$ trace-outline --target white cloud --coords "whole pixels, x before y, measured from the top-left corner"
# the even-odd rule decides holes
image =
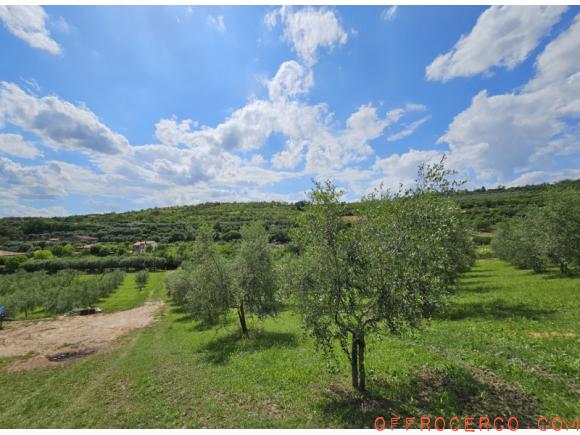
[[[183,144],[190,147],[231,153],[237,151],[249,152],[261,149],[272,135],[279,134],[285,137],[286,141],[282,149],[271,157],[271,162],[274,169],[295,169],[304,161],[304,171],[309,174],[322,173],[328,174],[341,169],[352,163],[364,161],[375,152],[368,143],[381,136],[386,128],[396,123],[408,112],[426,110],[424,105],[411,103],[401,108],[396,108],[380,116],[377,108],[369,104],[361,106],[347,119],[343,128],[339,127],[334,119],[334,115],[325,104],[310,105],[299,99],[309,91],[314,81],[312,71],[293,60],[283,63],[272,79],[266,83],[269,93],[269,100],[255,99],[233,113],[221,123],[214,127],[204,126],[192,130],[192,121],[162,120],[157,124],[156,136],[165,144],[174,145]]]
[[[514,174],[524,171],[530,171],[530,167],[545,159],[579,149],[580,135],[578,124],[580,117],[580,56],[574,55],[580,51],[580,13],[570,27],[548,44],[537,59],[535,76],[518,92],[490,96],[485,90],[476,95],[468,108],[456,116],[439,142],[447,142],[451,150],[451,157],[461,166],[474,169],[481,180],[488,180],[496,177],[502,182],[507,182]],[[552,151],[552,156],[545,155],[546,146]]]
[[[128,142],[125,137],[112,131],[98,119],[96,115],[86,108],[74,105],[55,96],[47,96],[39,98],[26,92],[14,83],[0,82],[0,127],[6,122],[21,128],[42,138],[45,144],[57,149],[79,150],[109,154],[122,153],[128,146]]]
[[[343,29],[335,12],[330,9],[307,7],[294,11],[293,7],[284,6],[270,12],[265,17],[265,22],[270,29],[274,28],[279,21],[284,28],[283,32],[285,40],[289,42],[308,68],[317,62],[317,52],[319,48],[332,49],[347,42],[348,36]]]
[[[399,6],[395,5],[385,9],[381,12],[381,18],[385,21],[393,21],[395,18],[397,13],[398,7]]]
[[[508,187],[517,186],[522,186],[531,184],[550,183],[565,179],[576,179],[580,178],[580,169],[565,169],[567,170],[551,171],[533,171],[525,173],[509,183]]]
[[[70,213],[62,206],[56,206],[37,208],[39,207],[28,206],[21,204],[16,200],[12,199],[9,200],[0,198],[0,217],[18,216],[23,217],[44,217],[65,216]]]
[[[47,14],[41,6],[14,6],[0,5],[0,19],[12,34],[28,43],[31,47],[44,50],[54,55],[61,54],[62,50],[58,43],[51,38],[50,32],[46,29]]]
[[[427,163],[431,164],[439,162],[444,154],[440,151],[432,150],[417,150],[411,149],[407,152],[402,154],[393,154],[384,158],[377,158],[372,168],[377,173],[381,175],[371,183],[369,190],[382,186],[386,189],[397,190],[401,184],[408,186],[413,184],[417,175],[417,168],[422,163]]]
[[[0,133],[0,152],[6,153],[14,156],[28,159],[32,159],[41,155],[38,149],[31,143],[27,141],[19,134],[5,133]]]
[[[463,35],[449,52],[438,56],[426,69],[426,77],[430,80],[439,80],[444,82],[457,77],[466,77],[484,73],[489,73],[492,67],[504,67],[511,70],[526,59],[542,38],[560,18],[566,8],[562,6],[492,6],[481,14],[471,32],[467,36]]]
[[[7,158],[0,157],[0,185],[3,191],[15,194],[20,198],[33,199],[51,199],[65,195],[66,191],[63,184],[58,176],[58,168],[50,165],[24,166]]]
[[[198,124],[188,119],[183,120],[179,123],[177,122],[175,116],[171,119],[161,119],[155,126],[155,137],[161,141],[164,144],[176,146],[180,143],[185,143],[186,141],[187,133],[191,130],[191,126],[197,127]]]
[[[165,144],[174,145],[183,144],[195,149],[213,150],[212,153],[232,153],[238,151],[246,152],[258,150],[264,146],[272,135],[279,134],[286,138],[283,148],[272,156],[271,162],[274,169],[296,169],[303,161],[305,174],[330,173],[341,169],[352,163],[364,161],[375,152],[368,143],[381,136],[386,128],[396,123],[408,112],[426,110],[425,106],[412,103],[380,115],[377,108],[369,104],[361,106],[347,119],[343,128],[338,126],[333,114],[325,104],[310,105],[299,99],[311,89],[313,79],[312,71],[294,61],[283,62],[272,79],[266,83],[270,99],[255,99],[233,113],[221,123],[214,127],[204,126],[192,130],[192,121],[162,120],[157,124],[157,137]]]
[[[400,140],[406,137],[410,136],[423,124],[430,119],[431,116],[429,115],[409,124],[401,131],[395,134],[390,135],[387,139],[387,141],[392,142]]]
[[[207,19],[208,25],[209,25],[214,28],[220,32],[224,32],[227,30],[225,25],[224,18],[222,15],[215,16],[211,15],[209,15]]]
[[[149,206],[194,203],[212,200],[227,200],[303,199],[303,193],[274,194],[263,191],[266,186],[301,177],[339,177],[349,183],[353,191],[363,193],[373,171],[354,168],[350,165],[368,160],[375,153],[369,143],[383,135],[387,128],[399,122],[407,113],[426,110],[425,106],[413,103],[387,111],[370,104],[360,105],[343,123],[336,120],[326,104],[309,104],[304,98],[313,86],[314,80],[312,69],[293,60],[283,63],[271,79],[265,83],[269,95],[264,99],[253,99],[215,126],[201,126],[194,120],[162,119],[155,125],[155,137],[162,143],[133,146],[122,136],[112,131],[87,107],[70,103],[55,96],[40,97],[11,83],[0,82],[0,128],[8,124],[39,137],[38,144],[58,149],[81,151],[89,157],[89,165],[82,167],[55,160],[33,165],[22,164],[0,156],[0,202],[11,204],[9,214],[39,214],[35,207],[26,208],[35,201],[59,201],[73,194],[107,197],[122,202],[122,208],[145,204]],[[258,152],[274,134],[285,138],[284,146],[268,160]],[[32,156],[34,151],[20,135],[0,132],[0,138],[20,139],[18,147],[5,145],[4,149]],[[53,209],[50,213],[59,214],[61,210]]]
[[[304,67],[294,60],[282,63],[273,79],[268,84],[269,95],[271,100],[281,100],[291,98],[308,93],[314,84],[314,80],[312,71]]]

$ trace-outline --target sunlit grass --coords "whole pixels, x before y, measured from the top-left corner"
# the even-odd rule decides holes
[[[158,323],[132,335],[116,350],[91,357],[67,367],[19,373],[0,372],[0,390],[7,399],[0,408],[0,427],[371,427],[375,416],[430,416],[517,415],[523,422],[540,415],[575,418],[580,405],[580,351],[578,311],[580,304],[580,278],[560,278],[555,274],[538,275],[515,269],[502,261],[483,259],[461,280],[446,309],[417,333],[398,338],[380,337],[369,340],[367,359],[369,394],[362,398],[350,393],[349,369],[345,357],[340,354],[336,371],[330,372],[323,357],[315,351],[313,342],[304,336],[298,316],[289,308],[279,318],[250,322],[250,339],[241,339],[235,319],[224,328],[204,329],[176,307],[168,303]],[[136,306],[129,277],[118,296],[107,301],[110,310]],[[148,293],[163,298],[162,274],[151,274]]]
[[[147,300],[152,298],[159,299],[161,295],[164,284],[164,280],[165,272],[150,272],[147,284],[142,290],[138,289],[135,282],[135,273],[127,273],[123,282],[116,290],[96,305],[105,312],[112,312],[126,310],[143,305]]]

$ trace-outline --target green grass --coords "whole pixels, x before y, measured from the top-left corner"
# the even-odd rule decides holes
[[[154,299],[160,299],[163,291],[165,272],[150,272],[148,281],[146,287],[141,290],[137,289],[135,282],[135,273],[127,273],[123,282],[116,290],[96,305],[103,310],[105,312],[112,312],[126,310],[138,307],[144,304],[147,300]]]
[[[17,373],[0,372],[0,389],[5,399],[0,409],[0,427],[370,427],[376,416],[437,416],[519,415],[521,425],[528,424],[523,420],[541,415],[574,418],[580,407],[580,351],[578,311],[580,304],[580,278],[558,278],[553,275],[535,275],[492,259],[481,260],[462,280],[446,309],[420,332],[400,338],[387,337],[369,340],[367,359],[369,393],[364,398],[351,394],[349,373],[345,358],[339,355],[338,371],[331,373],[309,339],[303,337],[298,317],[289,309],[277,319],[251,322],[252,338],[240,339],[235,322],[222,329],[203,329],[177,308],[168,303],[158,323],[128,337],[114,352],[95,355],[70,366]],[[163,288],[151,291],[157,297],[163,296]]]

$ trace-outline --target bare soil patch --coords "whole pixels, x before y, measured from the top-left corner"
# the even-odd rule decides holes
[[[63,316],[58,319],[34,322],[15,322],[10,329],[0,331],[0,357],[14,357],[31,354],[36,356],[18,361],[6,368],[10,370],[21,370],[58,365],[64,362],[72,361],[109,348],[117,338],[134,330],[142,328],[154,322],[157,310],[162,306],[164,302],[153,302],[134,309],[108,314],[98,314],[90,316],[67,317]]]

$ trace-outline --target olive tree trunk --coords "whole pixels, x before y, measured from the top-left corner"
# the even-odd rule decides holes
[[[365,339],[363,334],[358,336],[353,334],[351,345],[351,375],[353,388],[361,392],[366,391],[366,376],[364,356],[365,356]]]
[[[353,335],[352,341],[351,356],[351,370],[352,384],[353,388],[358,390],[359,386],[358,365],[358,345]]]
[[[563,276],[567,275],[568,271],[567,264],[565,261],[561,260],[560,263],[560,275]]]
[[[361,336],[358,341],[358,357],[359,361],[358,362],[359,370],[358,368],[359,378],[359,390],[363,392],[366,390],[366,378],[365,363],[364,359],[365,355],[365,341],[364,336]]]
[[[248,331],[245,316],[244,305],[243,301],[239,304],[238,313],[242,334],[245,337],[249,336],[248,335]]]

